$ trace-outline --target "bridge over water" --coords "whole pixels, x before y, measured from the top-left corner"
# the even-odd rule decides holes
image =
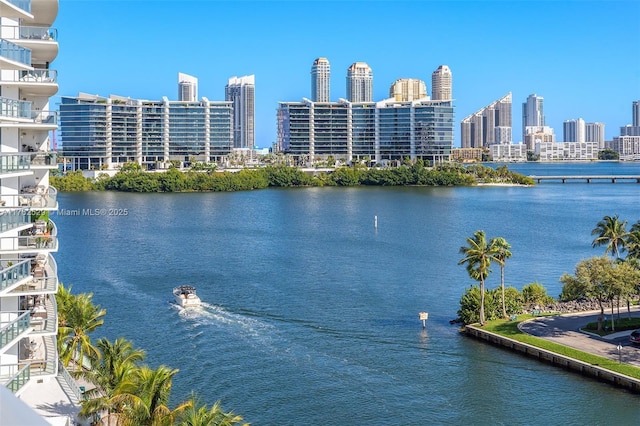
[[[545,181],[560,181],[565,184],[568,181],[585,181],[590,184],[593,181],[601,181],[613,183],[622,182],[640,183],[640,175],[557,175],[553,176],[553,175],[546,176],[530,175],[529,177],[538,183]]]

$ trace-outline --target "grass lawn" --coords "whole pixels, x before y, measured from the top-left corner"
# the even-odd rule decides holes
[[[533,315],[518,315],[518,320],[514,321],[506,320],[499,320],[487,321],[483,329],[520,342],[524,343],[562,355],[570,357],[589,364],[597,366],[635,378],[640,380],[640,368],[626,364],[621,364],[614,360],[587,353],[559,344],[521,332],[517,326],[519,322],[533,318]]]
[[[591,322],[586,325],[583,329],[590,332],[603,336],[616,332],[639,329],[640,327],[640,318],[638,317],[614,319],[614,326],[615,330],[611,332],[611,323],[610,316],[604,315],[608,320],[603,321],[603,331],[597,331],[597,322]]]

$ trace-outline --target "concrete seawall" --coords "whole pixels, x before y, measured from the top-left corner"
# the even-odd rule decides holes
[[[640,393],[640,380],[607,369],[599,366],[589,364],[564,355],[559,354],[521,342],[472,326],[468,325],[464,327],[464,332],[467,336],[474,337],[492,344],[503,347],[550,364],[594,378],[600,381],[624,388],[636,393]]]

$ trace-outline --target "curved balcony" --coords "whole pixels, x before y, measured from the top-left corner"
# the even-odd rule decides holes
[[[18,276],[11,276],[9,271],[6,272],[6,282],[0,283],[5,286],[9,290],[8,294],[12,296],[23,296],[30,297],[40,295],[55,295],[58,289],[57,266],[54,258],[50,255],[39,254],[35,258],[25,259],[18,259],[20,266],[20,270],[12,272]],[[29,298],[21,308],[25,309],[29,308]],[[26,266],[21,264],[26,260]],[[31,305],[35,305],[34,301]],[[0,277],[5,277],[1,274]]]
[[[58,210],[57,191],[54,187],[49,187],[47,188],[41,185],[34,187],[26,187],[21,190],[20,194],[4,195],[0,194],[0,215],[3,210],[20,208],[21,209],[48,210]]]
[[[2,38],[8,39],[18,45],[30,50],[32,58],[32,62],[38,62],[45,63],[52,62],[56,57],[58,53],[57,33],[57,29],[43,26],[1,26]]]
[[[0,69],[28,70],[33,69],[31,65],[31,51],[10,41],[4,39],[0,39]]]
[[[31,4],[31,0],[0,0],[0,16],[14,18],[29,19],[33,19],[34,15],[31,13],[32,9]]]
[[[0,270],[0,293],[7,289],[14,287],[18,288],[18,285],[24,282],[29,282],[34,279],[31,274],[32,269],[30,260],[26,259],[27,260],[16,260],[17,263],[11,265],[7,265],[4,269]],[[15,262],[6,262],[10,264]],[[22,286],[26,286],[26,284],[22,284]]]
[[[31,315],[29,311],[20,311],[16,312],[3,312],[0,318],[0,353],[4,351],[5,349],[14,345],[19,340],[26,336],[30,330]]]
[[[46,152],[39,152],[30,154],[30,165],[31,169],[54,169],[58,167],[57,162],[57,153],[52,151]]]
[[[36,24],[51,26],[58,15],[59,5],[58,0],[31,0],[31,13],[34,17],[31,19],[26,19],[22,21]],[[16,2],[20,0],[12,0]]]
[[[26,211],[18,210],[20,211],[8,211],[0,211],[0,234],[13,230],[19,229],[31,225],[31,219],[30,214]]]
[[[43,226],[46,228],[45,222],[39,223],[41,221],[36,221],[32,229],[21,231],[21,235],[17,236],[4,237],[0,237],[0,254],[23,253],[42,253],[55,252],[58,250],[57,229],[54,222],[50,220],[50,232],[42,231],[42,233],[38,232],[39,227]]]
[[[57,71],[50,69],[34,69],[30,70],[14,70],[12,74],[4,72],[5,77],[2,82],[3,87],[18,87],[20,91],[21,97],[30,96],[43,96],[50,97],[57,93],[58,89],[57,76]]]

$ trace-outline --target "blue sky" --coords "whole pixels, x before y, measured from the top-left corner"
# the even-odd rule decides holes
[[[331,65],[331,99],[345,96],[346,69],[355,61],[366,61],[373,69],[375,101],[388,97],[389,86],[398,78],[418,78],[424,80],[431,95],[431,73],[441,64],[449,65],[453,74],[453,95],[456,107],[455,146],[459,146],[459,120],[511,91],[513,95],[513,132],[516,143],[521,133],[521,104],[531,92],[544,97],[546,124],[555,128],[558,141],[562,140],[562,121],[574,118],[604,122],[607,140],[619,133],[619,127],[631,121],[631,101],[640,99],[640,1],[309,1],[125,0],[60,0],[59,13],[54,26],[58,28],[60,52],[52,67],[59,71],[59,96],[76,96],[79,91],[106,96],[113,94],[151,100],[177,98],[177,75],[180,71],[199,78],[199,96],[224,101],[224,87],[231,76],[256,74],[256,145],[267,148],[276,138],[276,110],[279,101],[297,101],[310,96],[310,68],[315,57],[327,57]]]

